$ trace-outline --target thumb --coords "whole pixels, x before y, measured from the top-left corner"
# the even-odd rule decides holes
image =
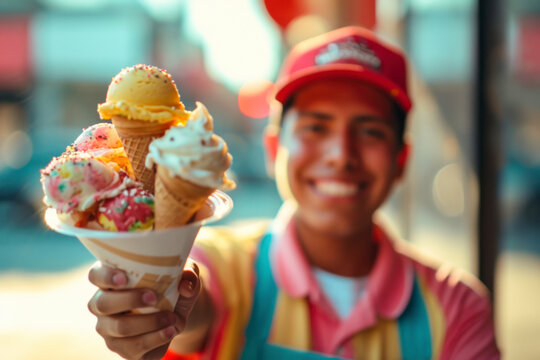
[[[186,324],[190,314],[198,298],[198,296],[201,290],[201,283],[199,275],[199,269],[195,262],[190,260],[188,264],[183,271],[180,283],[179,282],[178,289],[180,294],[175,308],[175,312],[180,318],[182,323]]]

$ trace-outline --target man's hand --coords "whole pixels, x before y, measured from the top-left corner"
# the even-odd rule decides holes
[[[137,308],[152,306],[157,303],[157,296],[152,290],[143,288],[137,289],[126,289],[127,277],[123,271],[96,263],[89,273],[89,280],[99,288],[88,304],[88,308],[97,318],[96,330],[104,339],[109,349],[128,359],[139,360],[160,359],[165,353],[172,339],[183,331],[186,326],[188,317],[196,301],[201,288],[198,268],[194,262],[188,262],[179,286],[180,296],[174,313],[165,311],[149,314],[134,314],[130,311]]]

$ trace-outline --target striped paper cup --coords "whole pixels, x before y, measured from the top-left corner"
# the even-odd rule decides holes
[[[202,225],[217,221],[227,215],[233,207],[232,198],[217,189],[206,201],[202,208],[196,214],[194,220],[187,224],[182,226],[164,230],[131,232],[118,232],[100,231],[74,227],[61,222],[54,209],[48,208],[45,214],[45,221],[50,228],[60,233],[77,237],[88,250],[100,261],[104,264],[124,270],[128,276],[128,287],[141,287],[153,289],[158,296],[158,304],[154,307],[137,309],[137,312],[146,313],[164,310],[173,311],[179,295],[178,286],[183,269],[199,230]]]

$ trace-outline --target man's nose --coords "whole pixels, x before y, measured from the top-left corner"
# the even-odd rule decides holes
[[[330,141],[327,150],[328,160],[338,167],[349,169],[356,167],[359,160],[356,143],[357,140],[350,128],[344,128],[337,131],[332,135],[332,141]]]

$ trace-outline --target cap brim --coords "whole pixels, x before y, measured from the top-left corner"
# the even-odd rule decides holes
[[[314,67],[296,72],[295,75],[281,80],[276,83],[275,92],[275,99],[284,104],[289,97],[302,87],[312,81],[331,78],[341,78],[354,79],[371,84],[379,88],[397,103],[406,113],[411,109],[412,105],[411,100],[405,92],[395,84],[376,72],[368,68],[359,65],[347,64],[331,64],[329,65]]]

